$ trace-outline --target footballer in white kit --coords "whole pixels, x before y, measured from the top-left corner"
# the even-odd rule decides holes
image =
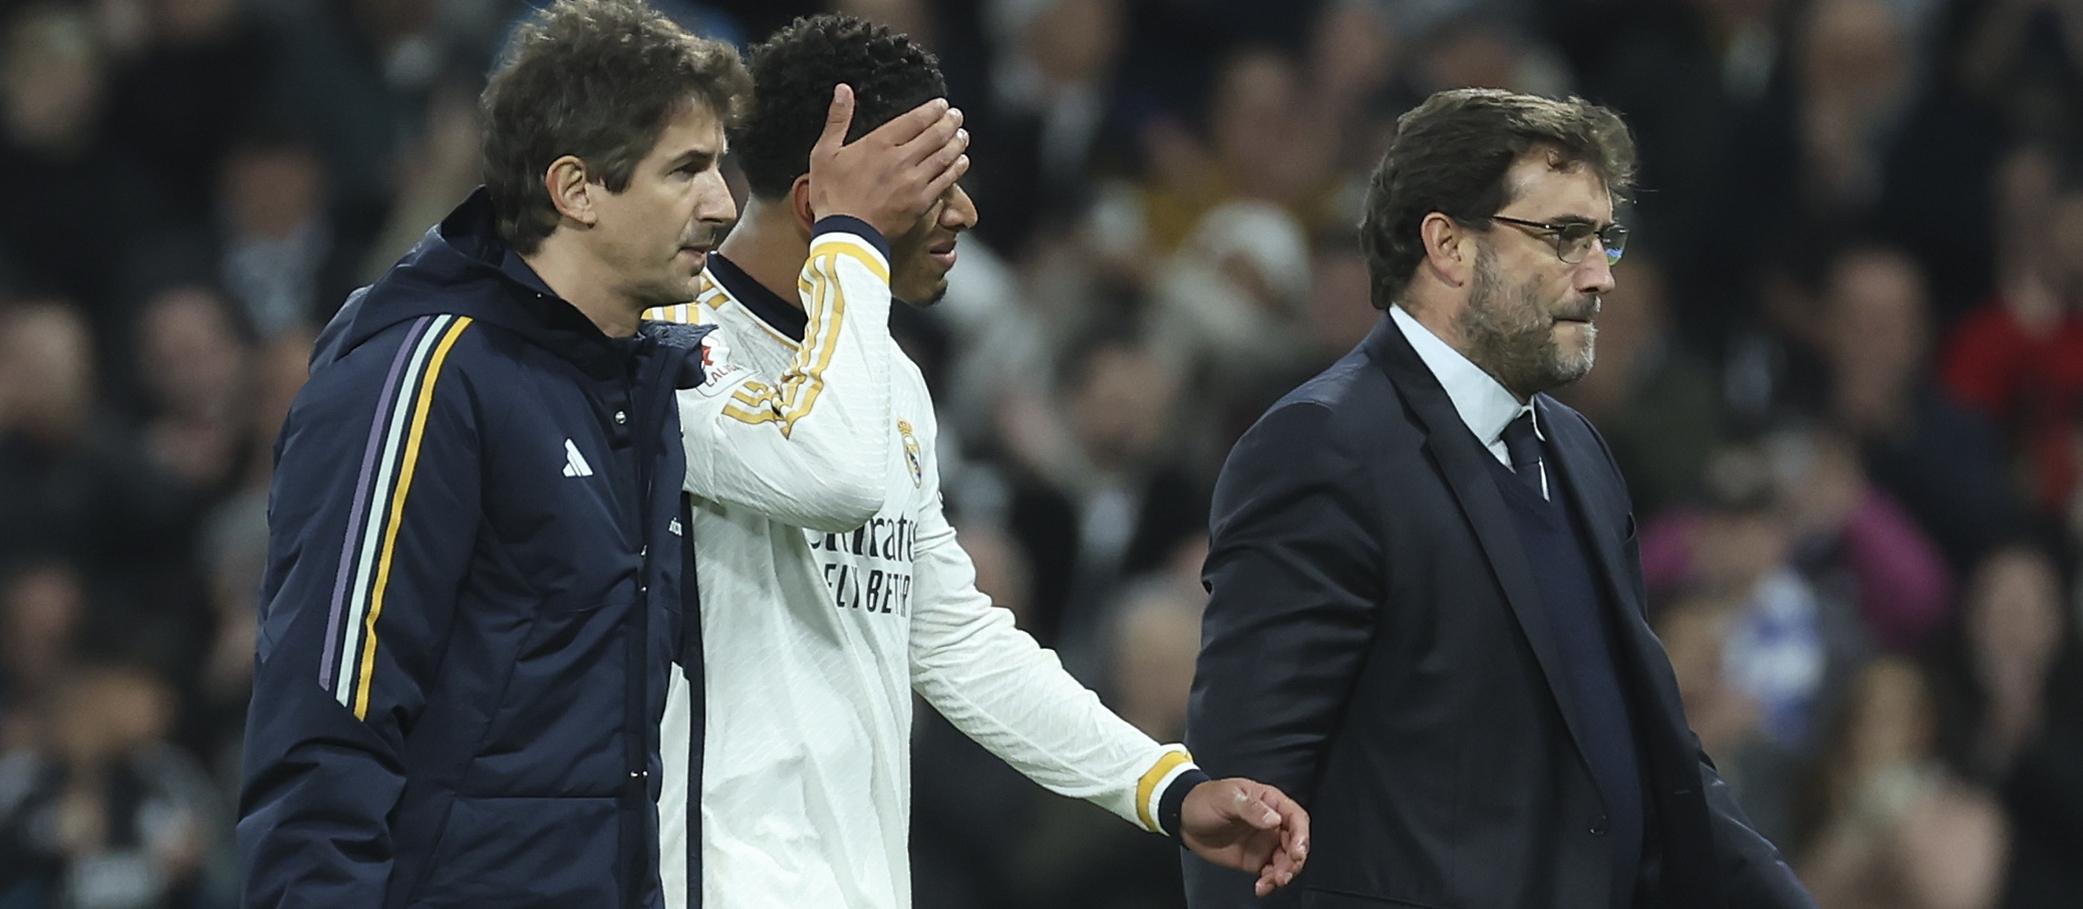
[[[752,52],[758,106],[731,141],[753,190],[744,218],[709,264],[709,278],[695,304],[651,311],[649,317],[708,324],[709,384],[681,393],[700,601],[701,673],[698,686],[676,671],[662,726],[661,867],[668,909],[909,908],[910,741],[914,692],[983,746],[1053,792],[1089,800],[1148,830],[1172,835],[1210,860],[1259,873],[1262,891],[1289,881],[1306,853],[1307,814],[1275,788],[1243,780],[1209,781],[1179,745],[1161,745],[1110,712],[974,585],[974,570],[941,511],[934,408],[922,376],[887,332],[892,289],[927,302],[942,294],[957,234],[975,222],[976,210],[956,186],[912,230],[888,241],[859,220],[812,220],[806,150],[828,146],[823,101],[842,80],[860,93],[855,134],[946,90],[931,57],[902,37],[851,18],[824,16],[798,22]],[[771,426],[757,450],[737,448],[745,425]]]

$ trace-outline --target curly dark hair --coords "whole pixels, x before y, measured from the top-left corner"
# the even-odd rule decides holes
[[[751,111],[730,131],[731,147],[754,196],[772,201],[787,194],[797,178],[808,171],[810,153],[823,130],[834,87],[842,82],[851,86],[857,101],[847,140],[852,141],[927,101],[946,95],[946,84],[936,57],[906,36],[852,16],[827,14],[798,19],[749,51],[750,65],[757,88]]]
[[[1488,218],[1510,201],[1506,175],[1513,163],[1536,146],[1554,151],[1557,166],[1589,165],[1617,201],[1625,198],[1632,187],[1636,159],[1633,138],[1616,113],[1577,97],[1561,100],[1491,89],[1461,89],[1438,92],[1398,119],[1396,136],[1371,177],[1359,239],[1370,271],[1372,303],[1381,310],[1398,301],[1425,252],[1420,226],[1427,214],[1437,211],[1472,229],[1489,230]]]
[[[751,78],[735,49],[726,44],[694,36],[639,0],[558,0],[517,26],[479,102],[484,123],[483,170],[501,237],[519,252],[531,254],[558,224],[559,215],[542,180],[550,164],[563,155],[577,156],[612,193],[626,189],[638,162],[652,149],[670,116],[692,97],[727,124],[740,112],[752,90]]]

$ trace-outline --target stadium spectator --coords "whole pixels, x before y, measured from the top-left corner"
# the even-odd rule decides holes
[[[1025,900],[1012,882],[1022,843],[1041,798],[1024,776],[961,732],[922,699],[916,701],[912,778],[914,906],[918,909],[968,909],[980,906],[1024,906]],[[978,588],[998,606],[1013,610],[1021,627],[1029,627],[1028,602],[1031,570],[1018,544],[1002,527],[966,519],[958,528],[959,539],[976,566]]]
[[[2066,616],[2064,586],[2050,556],[2035,544],[2012,544],[1990,553],[1969,581],[1955,635],[1944,640],[1938,663],[1949,761],[1996,788],[2009,819],[2012,837],[2002,905],[2010,909],[2051,909],[2083,901],[2083,872],[2073,860],[2083,846],[2083,685],[2075,623]]]
[[[1398,7],[1372,0],[1332,0],[1323,4],[1311,28],[1305,63],[1307,130],[1323,136],[1334,151],[1335,166],[1348,174],[1365,172],[1393,132],[1395,115],[1416,102],[1401,79],[1400,65],[1409,45],[1395,18]],[[1341,203],[1343,227],[1359,219],[1364,181],[1352,180],[1349,204]]]
[[[1474,87],[1494,87],[1551,96],[1568,94],[1573,76],[1545,43],[1499,19],[1478,14],[1453,17],[1438,23],[1424,35],[1422,49],[1413,62],[1416,75],[1415,89],[1421,93],[1451,88]]]
[[[1085,804],[1044,794],[1036,796],[1030,830],[1020,857],[1011,866],[1015,897],[1034,909],[1088,909],[1097,905],[1117,909],[1184,909],[1177,850],[1154,844],[1113,822],[1110,816]],[[1200,608],[1206,597],[1199,589],[1181,590],[1160,573],[1136,581],[1113,617],[1105,658],[1112,707],[1149,735],[1170,741],[1183,733],[1199,637]],[[1063,874],[1065,868],[1079,868],[1076,874]]]
[[[2021,132],[2073,143],[2083,136],[2083,49],[2083,9],[2073,4],[2038,0],[1995,0],[1991,2],[1954,4],[1962,20],[1959,69],[1963,87],[2002,107],[2012,126]]]
[[[1731,268],[1732,249],[1724,245],[1723,213],[1745,200],[1730,188],[1738,135],[1748,111],[1760,102],[1785,56],[1785,0],[1687,0],[1677,3],[1631,4],[1616,13],[1615,4],[1592,2],[1554,4],[1575,14],[1557,17],[1596,37],[1596,48],[1586,48],[1585,89],[1590,96],[1626,112],[1642,150],[1642,185],[1653,190],[1642,194],[1630,216],[1656,244],[1673,282],[1686,296],[1671,315],[1685,342],[1716,358],[1722,355],[1729,331],[1743,324],[1745,300],[1741,268]],[[1587,19],[1604,28],[1582,28]]]
[[[206,761],[225,792],[237,791],[239,748],[244,728],[257,635],[259,596],[266,555],[266,518],[276,436],[308,374],[313,342],[310,333],[297,333],[265,342],[250,354],[242,445],[247,453],[242,473],[202,521],[200,555],[206,584],[211,630],[207,650],[198,650],[190,708],[185,714],[180,740]]]
[[[1931,67],[1917,57],[1907,5],[1880,0],[1815,0],[1792,8],[1797,18],[1784,81],[1746,114],[1734,139],[1729,193],[1718,201],[1715,247],[1738,259],[1738,274],[1783,268],[1803,248],[1857,234],[1873,234],[1914,251],[1929,276],[1931,303],[1940,322],[1949,321],[1987,291],[1991,254],[1986,181],[1960,178],[1962,174],[1988,172],[2000,147],[2001,122],[1989,111],[1959,96],[1946,81],[1929,78]],[[1739,208],[1754,215],[1742,218],[1720,216]]]
[[[1821,406],[1831,422],[1861,445],[1871,479],[1903,503],[1938,544],[1957,572],[1975,563],[1987,549],[2017,529],[2017,516],[1996,433],[1980,416],[1953,403],[1932,378],[1929,360],[1931,317],[1920,265],[1901,251],[1865,246],[1840,253],[1829,269],[1821,324],[1822,352],[1828,366],[1827,399]]]
[[[58,685],[75,658],[78,629],[86,610],[86,595],[77,572],[61,561],[24,559],[0,577],[0,648],[4,648],[4,674],[0,674],[0,753],[23,748],[46,737],[41,706],[54,696]]]
[[[2005,430],[2011,448],[2028,466],[2031,502],[2043,512],[2056,514],[2078,484],[2070,437],[2071,416],[2083,406],[2083,172],[2058,181],[2050,151],[2026,145],[2006,161],[1999,223],[2005,236],[1999,268],[2003,276],[1995,296],[1962,319],[1952,330],[1941,360],[1941,374],[1949,390]]]
[[[479,150],[484,139],[477,118],[474,88],[458,80],[447,80],[431,92],[423,123],[400,156],[399,179],[384,225],[366,249],[350,284],[366,283],[377,278],[417,243],[428,224],[438,221],[459,199],[464,198],[482,179]],[[342,294],[334,293],[323,300],[319,314],[328,316]],[[321,273],[337,282],[339,274]]]
[[[1718,452],[1709,469],[1709,505],[1704,509],[1679,509],[1650,520],[1641,537],[1645,582],[1652,596],[1669,603],[1714,604],[1722,647],[1722,680],[1755,707],[1757,732],[1774,747],[1793,754],[1806,750],[1833,655],[1834,621],[1841,605],[1826,598],[1792,560],[1796,531],[1779,508],[1785,492],[1764,453],[1754,448],[1733,448]],[[1839,643],[1836,656],[1841,662],[1845,647]]]
[[[1335,150],[1321,135],[1305,129],[1304,79],[1293,57],[1276,48],[1252,47],[1234,53],[1222,66],[1208,105],[1206,141],[1161,122],[1144,130],[1146,165],[1142,197],[1145,232],[1150,248],[1165,254],[1179,250],[1206,213],[1237,197],[1280,204],[1305,220],[1323,195],[1332,191],[1326,169]]]
[[[227,156],[218,184],[217,205],[223,242],[217,256],[217,278],[237,302],[241,322],[253,334],[264,339],[310,329],[322,323],[351,287],[343,271],[345,250],[338,244],[328,208],[327,171],[319,153],[308,144],[289,136],[260,134],[237,143]]]
[[[223,803],[194,759],[165,741],[176,707],[173,693],[148,673],[133,668],[83,667],[69,675],[43,706],[47,735],[0,758],[0,901],[12,905],[120,909],[179,909],[206,900],[223,901],[222,893],[209,893],[208,865],[224,849]]]
[[[179,485],[156,468],[137,433],[98,401],[89,329],[76,308],[62,301],[41,299],[0,312],[0,442],[0,558],[41,553],[55,555],[79,565],[95,565],[94,584],[120,603],[153,593],[179,595],[179,579],[188,575],[194,504]],[[106,633],[146,644],[192,635],[175,609],[146,626],[106,628]],[[135,618],[153,614],[126,609]]]
[[[1303,378],[1316,359],[1305,322],[1305,296],[1311,291],[1310,260],[1305,232],[1288,210],[1268,202],[1240,199],[1222,204],[1203,215],[1169,264],[1154,278],[1151,338],[1186,370],[1197,395],[1188,405],[1196,411],[1222,413],[1238,400],[1251,409],[1248,420]],[[1226,438],[1203,457],[1219,457],[1230,441]]]
[[[266,454],[251,449],[250,351],[234,324],[224,301],[207,288],[184,286],[168,289],[145,304],[138,356],[149,410],[144,429],[144,445],[149,458],[170,476],[178,478],[201,502],[212,502],[232,489],[252,459]]]
[[[279,63],[272,31],[263,24],[254,6],[241,0],[157,0],[136,4],[143,19],[142,47],[116,65],[108,95],[109,140],[134,153],[166,196],[174,223],[206,231],[219,167],[251,123],[264,116],[265,93],[274,82]]]
[[[1092,174],[1128,169],[1129,141],[1119,108],[1114,76],[1127,32],[1127,0],[1037,0],[993,4],[989,18],[999,49],[991,79],[992,103],[976,124],[979,163],[971,178],[979,206],[992,214],[978,224],[981,237],[1000,249],[1023,249],[1036,229],[1060,230],[1073,223],[1090,200]]]
[[[1632,250],[1618,269],[1616,291],[1605,296],[1599,318],[1598,367],[1558,396],[1598,424],[1625,475],[1637,513],[1655,514],[1672,504],[1696,501],[1701,492],[1707,456],[1723,442],[1725,421],[1718,377],[1710,365],[1694,355],[1670,327],[1671,312],[1692,300],[1673,301],[1662,263],[1641,251]]]
[[[1063,651],[1068,666],[1089,684],[1102,666],[1108,612],[1124,581],[1161,563],[1179,541],[1205,525],[1207,491],[1177,463],[1173,438],[1183,390],[1179,371],[1150,343],[1131,336],[1093,335],[1072,352],[1059,386],[1058,409],[1068,443],[1032,462],[1032,470],[1017,473],[1008,517],[1034,571],[1032,633]]]
[[[1893,657],[1874,660],[1854,679],[1843,720],[1830,736],[1818,770],[1816,787],[1797,865],[1822,909],[1990,909],[1999,896],[2008,839],[2000,806],[1986,790],[1964,780],[1940,760],[1936,745],[1937,718],[1927,680],[1916,664]]]
[[[1800,90],[1794,128],[1798,164],[1785,188],[1801,195],[1800,209],[1825,222],[1843,218],[1871,205],[1883,186],[1883,174],[1892,145],[1890,134],[1913,100],[1917,80],[1907,32],[1886,0],[1822,0],[1805,10],[1794,67]]]
[[[382,224],[397,186],[398,165],[415,129],[422,125],[431,87],[451,67],[463,67],[482,76],[491,46],[462,47],[440,16],[437,0],[316,0],[304,14],[292,18],[281,40],[283,70],[271,86],[270,109],[280,112],[295,133],[309,137],[323,157],[335,219],[336,241],[356,249],[367,243]]]
[[[1318,368],[1334,361],[1357,346],[1371,329],[1378,315],[1369,302],[1370,284],[1363,261],[1351,255],[1348,246],[1350,238],[1342,232],[1318,235],[1312,242],[1310,263],[1311,287],[1304,301],[1307,339],[1313,349],[1312,355]]]
[[[1170,584],[1161,572],[1134,586],[1114,619],[1108,678],[1113,702],[1122,716],[1154,738],[1170,740],[1182,737],[1199,637],[1200,615],[1206,594]]]
[[[1953,596],[1953,575],[1936,545],[1895,498],[1869,480],[1856,447],[1841,434],[1826,429],[1807,434],[1788,434],[1775,441],[1776,468],[1786,482],[1778,505],[1791,524],[1795,541],[1794,559],[1820,586],[1837,591],[1854,604],[1865,636],[1882,650],[1905,654],[1919,650],[1948,618]]]
[[[1760,727],[1761,707],[1732,681],[1728,656],[1731,630],[1736,618],[1736,606],[1723,599],[1701,596],[1677,602],[1661,611],[1654,626],[1671,659],[1686,714],[1705,751],[1711,756],[1745,812],[1762,835],[1776,843],[1787,842],[1790,811],[1795,803],[1794,778],[1803,756],[1773,742]]]
[[[54,4],[18,5],[0,19],[0,166],[13,180],[8,219],[0,220],[0,250],[21,282],[35,292],[73,299],[95,314],[97,331],[107,333],[120,327],[123,315],[115,309],[120,272],[100,250],[126,251],[167,215],[156,187],[136,162],[134,148],[109,141],[102,126],[110,73],[103,38],[84,8]]]

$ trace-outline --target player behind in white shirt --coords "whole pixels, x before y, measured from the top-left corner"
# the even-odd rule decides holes
[[[853,18],[822,16],[794,23],[752,52],[756,106],[730,137],[752,192],[741,221],[710,261],[710,281],[695,304],[652,312],[652,317],[711,323],[708,385],[681,393],[701,609],[698,677],[676,674],[662,729],[661,866],[669,909],[700,903],[706,909],[909,908],[910,734],[914,691],[983,746],[1053,792],[1089,800],[1216,863],[1256,873],[1261,894],[1290,882],[1307,855],[1307,813],[1278,789],[1245,779],[1209,780],[1178,745],[1160,745],[1110,712],[974,586],[974,570],[941,511],[934,411],[922,377],[886,332],[890,296],[929,306],[944,293],[957,235],[974,224],[977,211],[959,186],[951,186],[916,225],[891,237],[854,220],[820,220],[825,191],[809,174],[843,143],[946,91],[935,60],[907,38]],[[861,365],[845,381],[887,384],[887,396],[825,393],[832,363],[850,355]],[[775,445],[816,428],[865,441],[853,447]],[[748,427],[770,429],[762,449],[789,448],[773,458],[729,446]]]

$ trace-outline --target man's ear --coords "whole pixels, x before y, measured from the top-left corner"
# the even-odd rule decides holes
[[[1420,231],[1425,250],[1424,266],[1431,271],[1445,284],[1455,287],[1462,287],[1472,278],[1474,270],[1476,237],[1474,233],[1446,214],[1437,211],[1429,213],[1421,222]]]
[[[588,227],[594,226],[598,220],[598,214],[594,208],[591,193],[598,185],[589,181],[589,174],[585,163],[575,156],[565,155],[553,161],[545,172],[544,183],[553,204],[561,216]]]
[[[797,177],[790,188],[789,205],[800,232],[807,238],[815,225],[816,218],[811,206],[810,185],[810,175],[806,173]]]

